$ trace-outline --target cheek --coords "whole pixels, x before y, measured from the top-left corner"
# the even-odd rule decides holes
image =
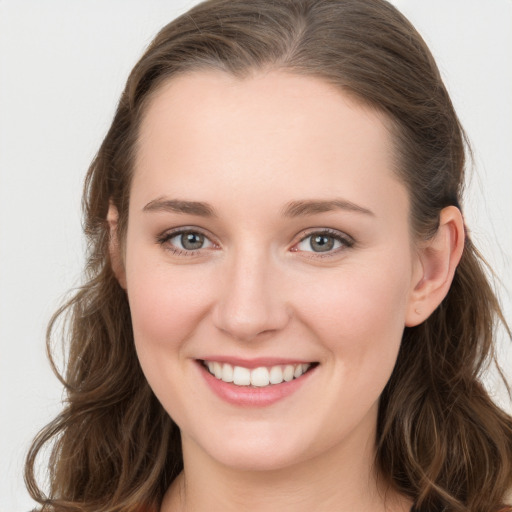
[[[165,350],[178,347],[195,329],[208,306],[213,286],[212,279],[200,272],[198,266],[182,266],[171,268],[163,262],[153,262],[149,258],[135,254],[126,264],[127,274],[127,288],[135,340],[139,352],[145,349],[158,348]]]
[[[402,257],[403,265],[395,265],[392,261],[387,265],[361,265],[351,268],[345,267],[336,275],[331,274],[322,279],[314,280],[307,285],[308,295],[303,295],[300,309],[303,320],[322,339],[329,350],[339,356],[341,361],[350,361],[352,369],[365,364],[377,366],[378,361],[389,366],[393,366],[400,343],[404,327],[407,301],[409,291],[408,266]]]
[[[168,266],[149,261],[141,256],[132,253],[132,259],[127,262],[127,290],[131,314],[136,352],[143,371],[154,393],[175,421],[181,420],[187,408],[187,402],[182,400],[183,395],[191,399],[197,391],[190,384],[190,380],[176,377],[187,371],[188,340],[194,337],[209,302],[210,282],[204,275],[199,279],[197,269],[192,270],[185,266],[172,269]]]

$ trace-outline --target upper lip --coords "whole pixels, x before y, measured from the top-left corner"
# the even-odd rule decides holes
[[[217,355],[213,355],[211,356],[206,356],[198,360],[203,361],[216,362],[223,363],[227,363],[233,366],[238,366],[251,369],[261,367],[269,367],[281,365],[310,364],[314,362],[310,360],[274,357],[261,357],[248,359],[236,357]]]

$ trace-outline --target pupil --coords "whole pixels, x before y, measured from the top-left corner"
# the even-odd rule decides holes
[[[198,233],[185,233],[181,235],[181,243],[184,248],[188,250],[193,250],[201,248],[204,242],[204,236]]]
[[[332,249],[334,245],[334,241],[333,237],[328,236],[324,235],[318,235],[311,238],[310,244],[312,249],[317,252],[324,252],[328,251]]]

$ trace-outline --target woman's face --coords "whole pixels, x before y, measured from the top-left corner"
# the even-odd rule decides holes
[[[383,116],[358,104],[319,79],[276,72],[263,73],[241,80],[221,72],[193,72],[170,81],[154,95],[142,124],[131,194],[123,275],[131,310],[136,348],[144,373],[159,400],[181,429],[184,450],[233,467],[251,469],[275,469],[318,458],[342,455],[360,459],[362,451],[372,451],[379,397],[393,369],[405,324],[411,313],[411,293],[422,272],[410,237],[408,193],[393,173],[393,149]]]

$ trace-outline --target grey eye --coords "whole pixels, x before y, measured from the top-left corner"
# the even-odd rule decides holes
[[[296,250],[313,253],[322,253],[337,252],[339,249],[351,247],[353,243],[349,238],[342,234],[319,231],[306,236],[295,246]]]
[[[204,235],[196,232],[185,232],[174,238],[178,238],[182,248],[186,250],[195,250],[200,249],[204,246],[205,239]]]
[[[182,231],[165,235],[159,242],[163,244],[169,245],[176,250],[184,251],[185,252],[189,251],[191,252],[208,248],[212,248],[214,245],[208,237],[197,231]]]
[[[335,240],[333,236],[322,234],[320,235],[314,235],[309,238],[310,242],[310,246],[313,251],[318,252],[325,252],[329,251],[333,249],[335,245]]]

